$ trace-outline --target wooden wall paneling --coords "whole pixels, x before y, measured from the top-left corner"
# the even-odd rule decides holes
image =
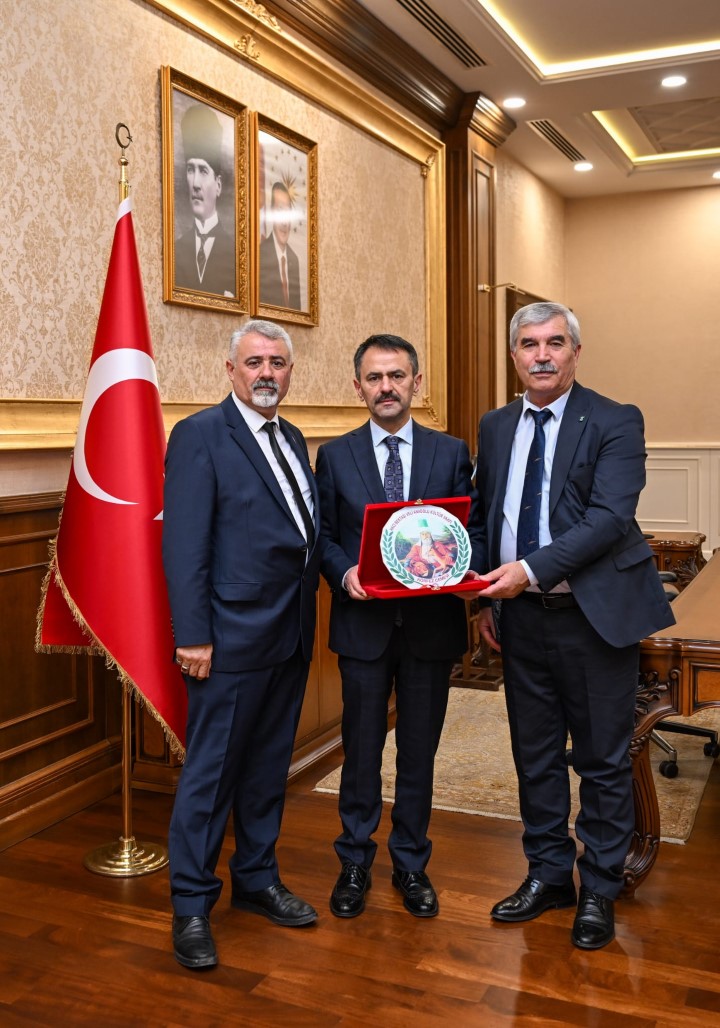
[[[0,850],[111,793],[120,784],[120,686],[101,658],[60,654],[36,654],[34,647],[37,612],[48,559],[48,543],[57,531],[60,498],[57,493],[38,496],[0,498],[0,617],[4,629],[0,635],[0,666],[3,670],[3,684],[0,690]]]
[[[448,407],[448,431],[468,442],[472,454],[476,451],[477,427],[480,416],[495,405],[495,353],[493,332],[495,292],[493,288],[495,272],[494,245],[494,146],[477,132],[474,120],[480,98],[468,96],[461,120],[456,127],[444,135],[447,160]]]

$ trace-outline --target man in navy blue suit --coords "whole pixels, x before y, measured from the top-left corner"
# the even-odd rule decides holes
[[[278,925],[297,926],[313,923],[318,915],[311,906],[289,892],[281,882],[275,852],[284,802],[286,782],[313,646],[319,562],[316,540],[317,496],[305,442],[299,431],[276,413],[289,387],[293,363],[292,344],[285,330],[269,322],[251,320],[233,334],[226,368],[233,390],[223,402],[177,423],[169,440],[166,464],[163,549],[178,661],[184,674],[188,695],[187,745],[169,832],[170,875],[175,959],[193,969],[212,967],[218,962],[208,917],[223,887],[215,872],[229,815],[232,809],[236,848],[230,862],[233,907],[265,916]]]
[[[630,747],[634,722],[640,639],[674,622],[650,549],[634,517],[645,478],[644,419],[636,406],[619,404],[574,381],[581,346],[579,324],[570,309],[555,303],[535,303],[518,310],[510,325],[510,350],[525,396],[485,415],[480,422],[476,484],[485,515],[484,577],[493,583],[480,597],[502,603],[482,607],[480,632],[490,646],[502,652],[506,697],[529,874],[517,891],[492,907],[492,918],[506,922],[525,922],[552,908],[575,906],[574,866],[577,846],[569,834],[570,794],[566,750],[569,730],[574,771],[580,776],[580,809],[574,829],[585,850],[577,861],[581,888],[571,938],[582,949],[598,949],[614,939],[614,900],[623,888],[623,872],[634,824]]]
[[[354,358],[356,395],[368,406],[370,420],[360,428],[319,447],[316,473],[322,511],[321,530],[322,572],[332,590],[329,646],[339,657],[343,695],[342,738],[345,752],[339,801],[342,830],[334,845],[342,867],[330,899],[331,912],[341,918],[353,918],[363,911],[377,845],[373,839],[382,811],[381,780],[382,753],[387,733],[388,700],[394,686],[396,697],[397,772],[389,847],[393,865],[392,882],[402,895],[405,908],[416,917],[432,917],[438,913],[438,898],[425,870],[432,849],[427,833],[431,814],[434,762],[446,712],[452,664],[468,647],[464,600],[450,594],[394,600],[369,598],[357,574],[365,505],[378,502],[466,496],[472,492],[469,450],[463,441],[423,427],[411,418],[411,400],[418,394],[422,379],[414,346],[396,335],[373,335],[358,347]]]

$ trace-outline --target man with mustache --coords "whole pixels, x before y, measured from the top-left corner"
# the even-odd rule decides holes
[[[438,914],[438,898],[425,870],[432,850],[427,833],[431,814],[434,760],[447,708],[451,668],[468,646],[464,601],[450,594],[394,600],[370,599],[357,575],[365,506],[369,503],[466,496],[472,492],[468,447],[463,441],[423,427],[411,418],[410,408],[422,382],[415,347],[396,335],[369,336],[358,348],[354,356],[355,390],[370,412],[370,420],[360,428],[319,447],[316,477],[321,501],[321,569],[332,590],[329,646],[339,657],[343,695],[342,739],[345,753],[338,805],[343,828],[334,845],[342,867],[331,896],[329,909],[339,918],[352,918],[363,912],[377,846],[373,839],[382,811],[381,778],[382,753],[387,733],[388,701],[394,687],[396,696],[397,772],[389,847],[393,865],[392,883],[402,896],[405,908],[415,917],[428,918]],[[471,517],[470,538],[477,532]]]
[[[236,261],[234,231],[231,235],[220,222],[217,206],[222,190],[222,128],[216,113],[203,103],[188,107],[181,121],[181,132],[186,163],[186,174],[189,200],[194,227],[175,240],[175,283],[177,287],[232,297],[236,295]]]
[[[198,970],[218,963],[208,917],[223,887],[215,871],[231,809],[236,849],[230,860],[231,906],[264,916],[277,925],[302,926],[316,921],[316,911],[282,885],[275,853],[284,802],[287,776],[313,648],[320,549],[316,546],[317,496],[304,437],[276,412],[288,390],[293,366],[292,342],[284,329],[267,321],[249,321],[232,335],[226,368],[233,390],[223,402],[180,421],[171,432],[166,459],[163,550],[176,646],[175,657],[183,672],[189,700],[186,754],[168,835],[175,958],[183,965]]]
[[[598,949],[614,939],[614,901],[623,887],[624,865],[634,826],[630,744],[634,724],[640,640],[674,621],[649,547],[634,517],[645,479],[644,419],[637,407],[614,402],[574,381],[581,348],[578,320],[570,309],[555,303],[533,303],[516,312],[510,326],[510,354],[525,390],[524,397],[485,415],[480,422],[476,483],[485,515],[482,564],[492,585],[481,593],[480,633],[489,645],[502,653],[505,689],[529,874],[516,892],[494,905],[490,916],[501,922],[525,922],[550,909],[577,905],[573,872],[577,847],[568,830],[570,795],[566,750],[570,732],[573,770],[580,776],[580,809],[574,829],[585,850],[577,861],[581,891],[570,939],[580,949]]]

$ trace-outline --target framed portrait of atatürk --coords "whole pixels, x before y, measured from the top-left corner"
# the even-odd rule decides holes
[[[248,313],[250,304],[249,263],[249,227],[247,206],[249,163],[248,110],[243,105],[169,67],[161,68],[163,187],[163,298],[165,302],[236,313]]]
[[[253,119],[255,196],[257,205],[254,237],[254,310],[259,316],[311,325],[318,325],[318,249],[317,144],[258,114]]]

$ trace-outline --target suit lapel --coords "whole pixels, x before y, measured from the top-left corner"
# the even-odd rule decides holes
[[[310,466],[306,452],[297,436],[297,431],[294,426],[281,417],[279,419],[283,434],[288,441],[292,449],[299,461],[305,473],[311,493],[315,510],[317,512],[318,506],[318,495],[314,475]],[[315,519],[317,528],[317,513]]]
[[[425,497],[427,485],[435,455],[437,444],[437,439],[433,432],[414,422],[413,427],[413,439],[411,473],[408,495],[408,499],[412,500]]]
[[[222,403],[222,405],[231,436],[235,442],[241,449],[282,509],[295,525],[297,525],[280,486],[268,462],[242,416],[235,405],[231,394]]]
[[[386,498],[383,483],[380,476],[371,436],[370,423],[366,422],[363,426],[348,436],[348,444],[360,476],[370,497],[370,502],[377,503],[386,502]]]
[[[588,423],[591,407],[591,403],[584,388],[575,382],[568,399],[559,430],[553,462],[549,496],[549,513],[552,514],[563,490],[572,461],[580,439]]]
[[[503,512],[510,463],[515,433],[522,410],[522,400],[517,400],[498,411],[495,443],[492,451],[497,455],[494,461],[494,470],[495,480],[491,490],[492,499],[488,515],[488,522],[492,534],[489,540],[490,552],[499,559]]]

